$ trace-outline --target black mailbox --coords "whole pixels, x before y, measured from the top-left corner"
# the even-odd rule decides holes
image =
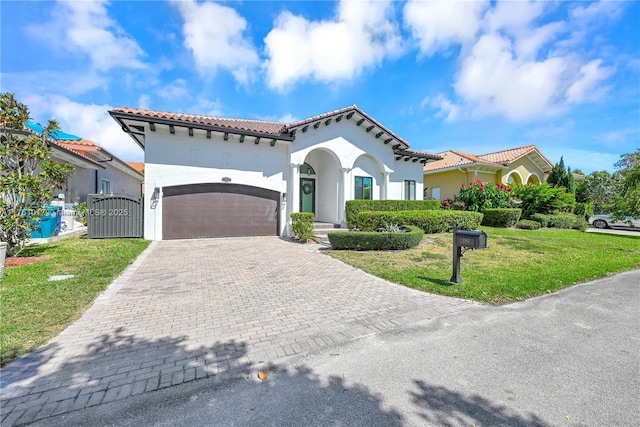
[[[487,237],[486,232],[478,231],[461,230],[455,225],[453,235],[453,274],[450,280],[451,282],[458,283],[463,282],[460,273],[460,260],[464,254],[463,247],[465,250],[472,249],[482,249],[487,248]]]
[[[480,249],[487,248],[487,236],[485,232],[481,231],[455,230],[454,232],[455,236],[455,245],[461,247],[473,249]]]

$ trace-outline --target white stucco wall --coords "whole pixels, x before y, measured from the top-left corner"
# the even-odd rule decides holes
[[[422,166],[420,162],[396,160],[391,145],[375,138],[375,132],[366,133],[364,127],[358,127],[354,121],[345,119],[339,123],[323,124],[316,130],[311,125],[307,132],[298,131],[293,143],[279,142],[272,148],[267,139],[256,145],[253,137],[246,137],[243,143],[239,143],[239,136],[235,135],[224,141],[221,134],[213,133],[208,140],[205,131],[194,130],[194,135],[189,137],[187,129],[176,127],[174,135],[161,127],[155,132],[146,132],[145,145],[145,239],[162,240],[162,196],[154,202],[154,189],[178,185],[223,182],[223,178],[229,178],[233,184],[248,185],[272,190],[288,196],[281,204],[280,234],[286,234],[289,213],[299,211],[299,191],[297,166],[307,162],[316,170],[316,220],[338,223],[344,221],[344,201],[354,199],[354,176],[371,176],[373,180],[373,199],[404,199],[404,180],[414,180],[416,184],[416,198],[422,194]]]
[[[154,240],[162,240],[162,196],[155,205],[152,200],[154,188],[201,183],[221,183],[223,178],[230,178],[232,183],[252,186],[269,189],[282,193],[286,193],[289,166],[286,146],[279,144],[271,147],[265,139],[259,145],[254,144],[253,138],[247,137],[244,143],[240,143],[237,136],[233,137],[228,141],[223,140],[222,135],[212,134],[211,139],[206,139],[206,132],[195,130],[193,138],[189,136],[186,129],[176,128],[176,135],[160,131],[147,133],[145,143],[145,239]],[[286,226],[286,203],[281,203],[281,234]]]

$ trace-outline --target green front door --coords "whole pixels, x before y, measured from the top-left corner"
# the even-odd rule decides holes
[[[305,178],[300,178],[300,212],[311,212],[315,213],[315,179]]]

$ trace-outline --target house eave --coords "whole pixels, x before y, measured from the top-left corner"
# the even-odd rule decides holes
[[[163,125],[175,130],[176,127],[181,128],[188,129],[189,135],[193,137],[193,130],[199,130],[207,132],[207,136],[212,132],[222,134],[227,140],[229,135],[238,135],[243,142],[244,137],[253,137],[256,142],[262,140],[269,141],[291,142],[296,138],[288,133],[277,134],[266,132],[259,132],[229,127],[210,125],[157,117],[147,117],[140,115],[115,111],[109,111],[109,113],[121,126],[123,131],[129,134],[144,151],[145,148],[144,139],[148,131],[152,133],[157,125]]]

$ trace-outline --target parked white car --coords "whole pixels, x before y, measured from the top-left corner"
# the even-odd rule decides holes
[[[588,221],[591,226],[601,229],[614,227],[629,228],[640,228],[640,219],[635,219],[632,217],[628,217],[623,221],[618,221],[614,220],[608,215],[603,214],[601,215],[594,215],[590,216]]]

